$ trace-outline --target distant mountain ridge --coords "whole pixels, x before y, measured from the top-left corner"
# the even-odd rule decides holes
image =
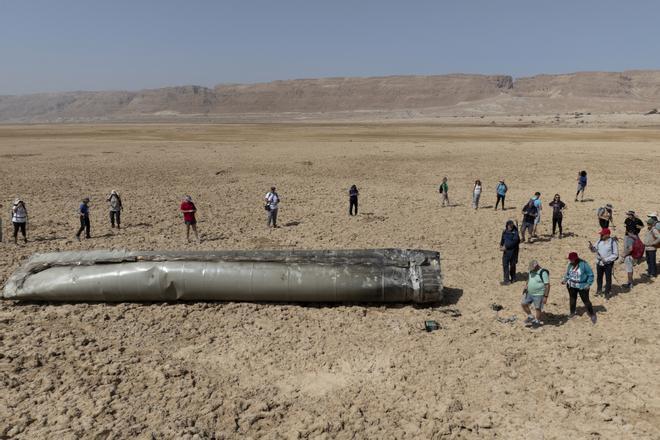
[[[507,75],[451,74],[447,75],[327,78],[274,81],[269,83],[219,85],[213,88],[194,86],[171,87],[136,91],[111,91],[46,93],[0,97],[0,122],[35,122],[109,120],[130,120],[136,118],[163,118],[224,115],[240,119],[242,115],[309,114],[342,113],[345,117],[367,111],[387,113],[393,111],[431,109],[444,114],[515,114],[521,112],[548,114],[567,110],[605,112],[645,111],[660,106],[660,70],[633,70],[621,72],[584,72],[550,75],[540,75],[515,79]]]

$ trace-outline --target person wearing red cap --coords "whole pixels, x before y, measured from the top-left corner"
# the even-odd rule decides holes
[[[600,238],[594,246],[589,240],[589,247],[592,252],[596,253],[596,257],[597,279],[596,277],[597,286],[596,295],[603,293],[602,289],[603,285],[603,276],[605,276],[606,285],[604,294],[607,300],[611,292],[613,268],[615,262],[619,257],[619,253],[617,240],[611,237],[611,231],[607,228],[603,228],[600,232]]]
[[[561,283],[567,285],[569,296],[569,302],[570,318],[576,317],[576,306],[578,294],[582,301],[593,324],[596,323],[597,318],[589,297],[589,290],[594,280],[594,275],[592,270],[588,263],[580,258],[576,252],[571,252],[568,256],[569,263],[567,267],[566,272]]]

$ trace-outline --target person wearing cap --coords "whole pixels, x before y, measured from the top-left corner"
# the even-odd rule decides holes
[[[352,185],[348,191],[349,195],[349,216],[357,215],[358,213],[358,203],[359,191],[356,185]]]
[[[85,237],[88,239],[92,238],[90,232],[91,228],[89,212],[89,205],[90,199],[87,197],[85,197],[79,206],[78,212],[80,223],[80,227],[75,237],[80,242],[80,237],[83,231],[85,231]]]
[[[508,190],[508,188],[506,184],[505,183],[504,179],[500,179],[497,186],[496,185],[496,190],[497,200],[494,208],[496,211],[501,200],[502,204],[502,210],[506,209],[505,208],[504,206],[506,194]]]
[[[612,278],[614,262],[619,258],[619,253],[617,240],[611,237],[611,231],[607,228],[603,228],[600,232],[600,238],[594,246],[589,240],[589,249],[596,254],[597,284],[596,295],[603,293],[603,277],[605,277],[605,289],[604,294],[607,299],[611,292],[612,282]]]
[[[107,199],[107,201],[109,204],[109,212],[110,216],[111,228],[115,228],[115,221],[118,229],[120,229],[121,217],[121,212],[123,209],[121,198],[116,190],[112,190],[111,193]]]
[[[524,312],[528,314],[524,324],[536,327],[544,324],[541,320],[543,307],[546,304],[550,289],[549,276],[549,272],[541,267],[536,259],[529,262],[528,271],[528,280],[523,293],[523,297],[521,301],[521,306]],[[534,304],[534,315],[531,314],[530,304]]]
[[[13,231],[14,243],[18,245],[18,234],[19,229],[23,237],[24,242],[27,243],[26,227],[28,218],[28,213],[24,202],[19,198],[14,201],[12,209],[12,215]]]
[[[624,222],[626,232],[632,232],[636,235],[639,235],[644,226],[644,224],[636,215],[635,211],[630,210],[626,212],[626,218]]]
[[[647,265],[647,271],[646,276],[655,278],[657,275],[657,250],[660,246],[660,230],[656,226],[658,223],[657,218],[650,214],[647,220],[647,229],[643,235],[642,240],[645,246],[645,254]]]
[[[589,291],[594,279],[594,275],[592,269],[586,261],[580,258],[576,252],[571,252],[568,256],[569,263],[561,282],[566,285],[569,295],[569,308],[570,318],[576,317],[576,311],[577,297],[579,296],[586,308],[589,317],[594,325],[597,319],[596,315],[589,297]]]
[[[280,196],[276,191],[276,187],[272,185],[270,192],[266,193],[265,200],[266,204],[265,207],[268,212],[267,227],[277,228],[277,218],[280,200]]]
[[[533,198],[534,202],[534,204],[537,210],[537,214],[535,218],[534,219],[534,223],[531,237],[537,237],[537,230],[541,220],[542,207],[541,194],[540,192],[536,192]]]
[[[613,222],[613,208],[612,204],[607,203],[604,207],[600,207],[597,212],[599,223],[601,229],[605,228],[609,228],[610,223]]]
[[[187,242],[190,242],[190,229],[192,229],[195,235],[197,241],[200,242],[196,224],[196,207],[190,195],[186,195],[183,199],[179,209],[183,213],[184,223],[186,226],[186,238]]]
[[[508,285],[516,281],[516,267],[518,259],[520,239],[518,230],[513,220],[508,220],[505,225],[505,229],[502,233],[500,244],[500,249],[503,253],[502,257],[503,277],[502,285]]]

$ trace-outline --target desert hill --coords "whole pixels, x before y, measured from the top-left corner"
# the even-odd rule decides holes
[[[477,113],[491,115],[513,115],[521,113],[548,114],[569,111],[586,111],[598,113],[643,112],[660,106],[660,71],[637,70],[621,72],[581,72],[568,74],[540,75],[515,79],[506,75],[473,75],[461,74],[422,76],[400,76],[356,78],[299,79],[255,84],[221,85],[211,88],[196,86],[173,87],[136,91],[64,92],[0,97],[0,122],[39,122],[186,118],[215,116],[239,120],[246,118],[267,118],[277,115],[282,118],[304,115],[317,118],[340,112],[343,118],[359,117],[368,111],[375,117],[396,117],[403,110],[425,110],[425,115],[471,115]]]

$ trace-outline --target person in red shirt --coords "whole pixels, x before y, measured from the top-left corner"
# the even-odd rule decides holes
[[[199,238],[196,225],[196,217],[195,219],[196,208],[192,200],[192,196],[186,195],[182,201],[180,208],[180,210],[183,214],[184,222],[186,226],[186,238],[189,243],[190,241],[190,229],[192,229],[198,242],[200,241]]]

